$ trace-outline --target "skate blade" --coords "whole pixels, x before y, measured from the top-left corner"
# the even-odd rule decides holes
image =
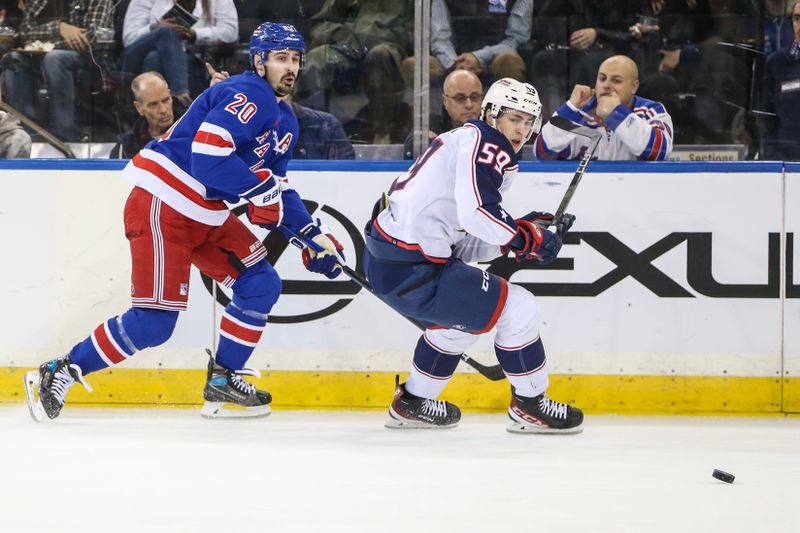
[[[533,424],[513,421],[507,426],[506,430],[511,433],[520,434],[550,434],[554,435],[559,434],[575,434],[580,433],[584,430],[582,424],[573,428],[561,429],[557,429],[546,426],[540,426]]]
[[[269,416],[272,413],[269,405],[254,407],[242,407],[232,403],[226,402],[212,402],[206,401],[201,410],[201,416],[208,419],[225,418],[256,418]]]
[[[24,381],[27,403],[30,414],[34,421],[39,422],[44,421],[47,417],[46,413],[40,401],[37,393],[40,383],[40,379],[38,370],[26,372],[24,376]]]
[[[424,422],[401,419],[397,419],[390,417],[391,418],[384,423],[384,427],[391,429],[432,429],[430,430],[448,429],[456,427],[459,423],[456,423],[444,426],[439,426]]]

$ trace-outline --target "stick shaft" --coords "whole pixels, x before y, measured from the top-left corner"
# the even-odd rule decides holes
[[[577,169],[573,176],[572,180],[565,193],[560,203],[554,216],[554,221],[559,221],[564,214],[591,160],[599,144],[601,137],[597,136],[592,142],[581,160]]]
[[[461,359],[483,376],[492,381],[499,381],[506,377],[500,365],[486,366],[476,361],[465,353],[461,353]],[[344,263],[337,257],[337,262],[347,276],[355,283],[374,296],[376,296],[368,280],[363,276]],[[315,242],[313,247],[303,236],[299,235],[287,227],[281,226],[301,242],[313,249],[318,247]],[[424,332],[427,328],[421,323],[412,317],[402,314],[400,314],[420,330]]]

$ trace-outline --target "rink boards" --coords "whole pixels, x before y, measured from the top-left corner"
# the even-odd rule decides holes
[[[482,266],[530,289],[538,297],[544,319],[541,330],[552,378],[551,395],[597,412],[702,412],[773,413],[800,411],[800,306],[800,281],[793,238],[800,226],[796,207],[800,198],[800,165],[773,163],[592,163],[569,208],[579,217],[557,263],[547,270],[506,260]],[[0,401],[21,401],[21,371],[66,351],[105,319],[129,308],[130,261],[121,212],[130,187],[120,176],[116,162],[3,162],[0,167],[0,236],[5,260],[0,263],[1,324],[0,349]],[[271,249],[285,288],[250,364],[264,373],[263,384],[274,394],[276,407],[384,408],[391,396],[394,373],[406,373],[419,332],[386,306],[345,279],[329,280],[305,272],[297,249]],[[189,310],[180,318],[174,337],[164,346],[140,353],[113,370],[90,375],[96,393],[71,392],[71,402],[96,404],[195,405],[200,402],[206,359],[203,351],[215,341],[215,323],[229,294],[222,288],[213,307],[209,281],[192,273]],[[401,162],[296,162],[289,178],[315,215],[325,219],[346,247],[348,264],[359,269],[363,239],[360,232],[376,198],[408,164]],[[567,163],[524,163],[504,205],[511,214],[556,208],[577,164]],[[508,384],[489,382],[463,365],[444,394],[468,409],[502,410],[508,402]],[[467,353],[486,364],[495,364],[491,335],[482,337]]]

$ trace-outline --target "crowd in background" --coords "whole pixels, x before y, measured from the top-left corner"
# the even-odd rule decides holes
[[[3,101],[60,139],[71,142],[128,143],[128,151],[116,149],[120,157],[168,127],[219,72],[235,74],[248,68],[248,41],[253,29],[264,20],[293,23],[306,39],[306,56],[292,104],[301,124],[301,139],[294,157],[313,159],[354,158],[353,145],[406,145],[401,153],[410,158],[414,57],[414,0],[0,0],[3,17],[0,39]],[[791,0],[431,0],[430,56],[431,136],[476,114],[483,92],[496,78],[509,77],[532,83],[540,92],[546,118],[567,100],[576,83],[593,87],[600,63],[613,55],[626,54],[638,64],[639,96],[661,102],[673,118],[675,144],[743,145],[747,159],[800,160],[800,128],[794,126],[800,113],[800,6]],[[139,74],[157,72],[160,79],[139,87],[131,84]],[[42,140],[36,131],[26,128],[34,141]],[[11,116],[12,130],[24,130]]]

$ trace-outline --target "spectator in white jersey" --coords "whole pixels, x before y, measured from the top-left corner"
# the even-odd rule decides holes
[[[556,114],[579,124],[605,131],[594,157],[599,160],[664,160],[671,154],[673,143],[673,123],[663,104],[635,95],[639,85],[637,64],[627,56],[615,55],[601,63],[594,88],[579,84],[575,86],[569,99],[556,110]],[[589,139],[563,131],[548,123],[543,128],[533,148],[536,159],[580,159],[590,143]]]

